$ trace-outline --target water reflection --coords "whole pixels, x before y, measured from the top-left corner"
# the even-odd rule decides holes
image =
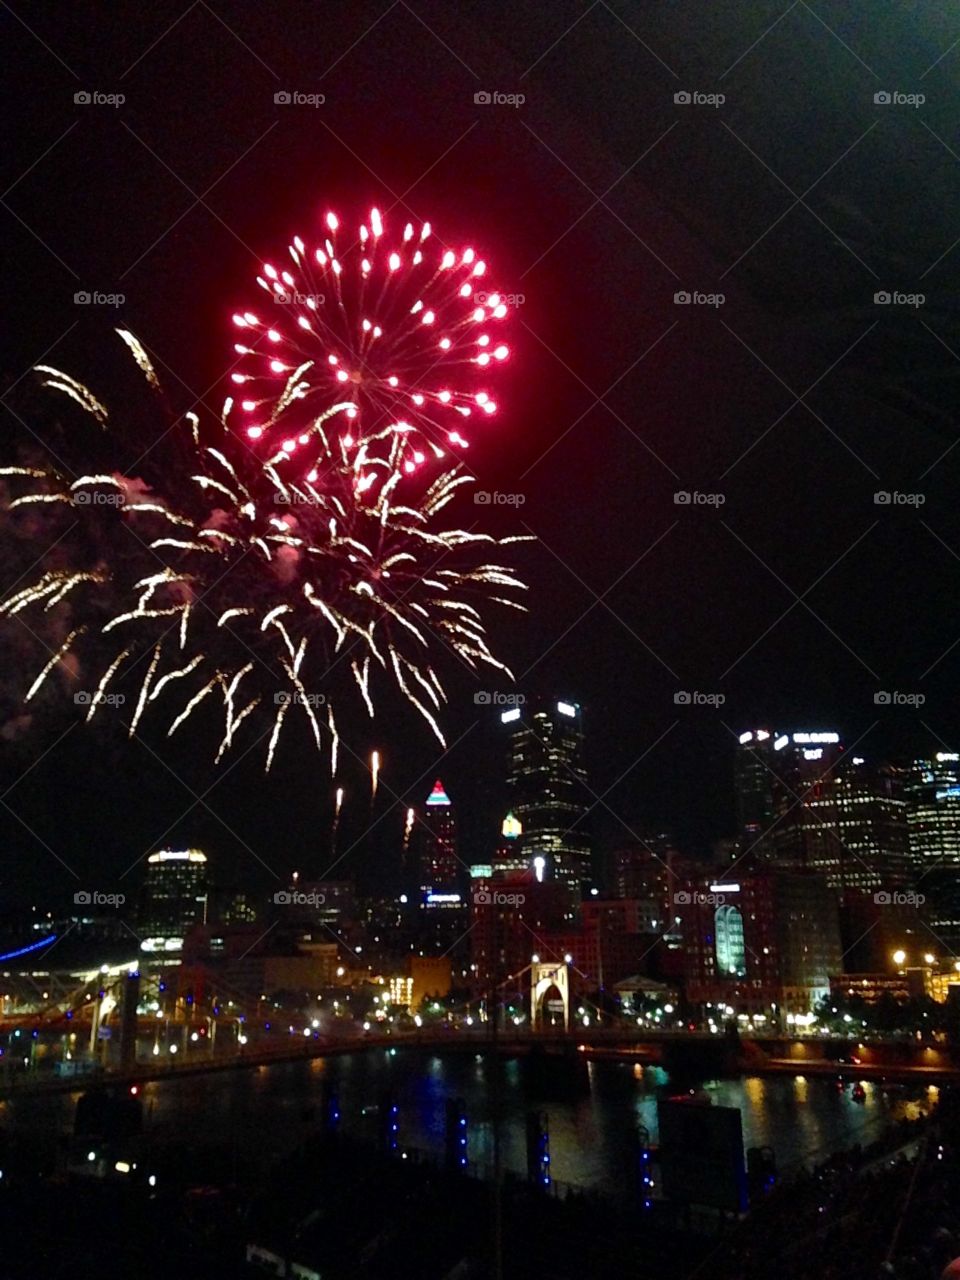
[[[361,1053],[144,1086],[148,1130],[162,1139],[220,1142],[226,1133],[249,1156],[267,1161],[300,1142],[319,1122],[320,1089],[326,1081],[336,1090],[346,1131],[374,1137],[377,1106],[387,1091],[400,1103],[400,1143],[442,1155],[447,1098],[464,1098],[469,1118],[469,1156],[472,1164],[492,1165],[492,1129],[495,1101],[493,1060],[480,1055],[441,1055],[404,1050]],[[636,1064],[533,1057],[503,1061],[498,1089],[504,1166],[522,1173],[525,1162],[525,1117],[533,1109],[548,1115],[554,1178],[613,1191],[631,1178],[636,1130],[642,1125],[657,1142],[657,1098],[692,1087],[690,1081],[672,1082],[664,1069]],[[717,1104],[741,1109],[745,1146],[772,1146],[782,1173],[822,1159],[837,1149],[871,1142],[899,1118],[917,1116],[936,1102],[936,1087],[886,1089],[866,1081],[862,1102],[834,1081],[798,1076],[702,1080],[695,1085]],[[76,1096],[56,1099],[11,1099],[5,1119],[12,1129],[61,1129],[69,1125]]]

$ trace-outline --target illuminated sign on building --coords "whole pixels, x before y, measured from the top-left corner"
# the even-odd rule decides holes
[[[521,822],[511,812],[506,815],[503,821],[501,829],[502,836],[507,839],[515,839],[522,835],[523,829]]]

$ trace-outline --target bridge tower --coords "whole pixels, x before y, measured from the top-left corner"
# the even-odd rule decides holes
[[[570,1021],[570,997],[569,966],[565,963],[542,962],[534,960],[530,965],[531,985],[531,1024],[534,1031],[541,1030],[543,1025],[543,1012],[545,1001],[551,990],[555,990],[563,1002],[564,1029],[569,1031]]]

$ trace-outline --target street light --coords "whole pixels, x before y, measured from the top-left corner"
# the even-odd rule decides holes
[[[931,953],[924,953],[924,960],[925,964],[929,965],[933,965],[935,962],[935,956]]]
[[[902,966],[906,960],[906,952],[902,949],[898,949],[892,953],[892,961],[898,966]]]

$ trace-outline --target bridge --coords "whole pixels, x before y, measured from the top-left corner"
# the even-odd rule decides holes
[[[518,978],[529,976],[532,1018],[518,1024],[503,1015],[487,1020],[483,1012],[437,1025],[393,1026],[384,1017],[362,1023],[338,1017],[338,1000],[330,1001],[335,1016],[320,1019],[278,1010],[274,1002],[218,987],[183,989],[183,975],[174,967],[141,976],[133,961],[81,974],[4,977],[5,992],[0,997],[0,1098],[28,1092],[73,1092],[97,1081],[119,1085],[306,1060],[359,1051],[417,1049],[448,1053],[496,1053],[504,1056],[565,1055],[591,1060],[612,1060],[665,1069],[673,1079],[699,1079],[722,1075],[798,1075],[856,1081],[960,1083],[960,1052],[944,1044],[906,1040],[862,1040],[829,1036],[737,1035],[690,1029],[658,1030],[591,1006],[590,1027],[572,1027],[564,965],[534,963],[506,980],[515,991]],[[546,1026],[546,1001],[551,992],[563,999],[563,1025]]]

